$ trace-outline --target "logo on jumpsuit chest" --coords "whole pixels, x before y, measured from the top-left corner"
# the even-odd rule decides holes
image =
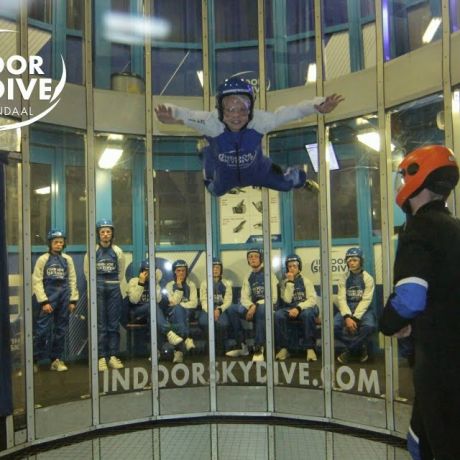
[[[256,158],[256,152],[240,152],[238,156],[237,150],[229,150],[231,151],[220,153],[218,154],[218,158],[219,162],[224,163],[228,167],[233,169],[239,167],[240,169],[244,169],[250,167],[254,162]]]

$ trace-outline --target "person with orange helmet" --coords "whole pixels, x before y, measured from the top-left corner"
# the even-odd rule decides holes
[[[460,459],[460,444],[457,439],[460,422],[460,392],[457,385],[460,380],[460,362],[458,358],[460,347],[460,231],[460,221],[452,216],[446,205],[446,199],[459,181],[459,168],[453,152],[445,146],[429,145],[417,149],[407,155],[399,165],[396,195],[396,202],[407,214],[406,224],[400,234],[394,269],[394,289],[387,301],[380,322],[380,330],[387,336],[406,337],[412,334],[415,348],[414,381],[415,395],[408,437],[408,447],[413,459]]]

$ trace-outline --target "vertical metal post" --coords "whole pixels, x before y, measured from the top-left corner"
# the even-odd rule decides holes
[[[33,373],[33,316],[32,312],[31,253],[32,249],[31,240],[30,195],[30,129],[27,125],[26,127],[21,128],[21,148],[22,160],[21,179],[22,219],[23,252],[22,254],[20,271],[23,275],[22,303],[24,308],[24,329],[25,351],[25,380],[27,423],[27,437],[28,441],[33,441],[35,437],[34,384]],[[21,56],[28,57],[28,40],[27,1],[22,1],[20,5],[20,20],[19,47]],[[29,112],[29,101],[22,99],[22,111]],[[29,77],[27,73],[23,73],[22,77],[26,86],[28,85]]]
[[[323,311],[322,321],[323,331],[322,339],[325,401],[325,416],[332,419],[332,386],[334,369],[333,362],[333,346],[334,342],[333,329],[331,266],[330,268],[331,238],[330,195],[330,176],[328,160],[326,158],[326,150],[327,134],[325,125],[324,116],[318,116],[317,135],[318,141],[320,193],[319,197],[320,227],[320,253],[321,275],[321,291]],[[324,95],[324,66],[322,28],[322,21],[321,0],[314,0],[315,16],[315,40],[317,73],[316,90],[318,96]]]
[[[392,281],[392,263],[394,250],[392,238],[393,232],[393,203],[389,198],[393,196],[391,183],[392,171],[391,144],[391,115],[385,111],[384,52],[384,30],[388,25],[384,23],[382,0],[377,0],[375,5],[376,11],[377,75],[377,108],[379,124],[379,135],[381,142],[379,169],[380,175],[380,197],[382,244],[382,271],[383,293],[384,298],[388,297],[391,291]],[[394,408],[393,401],[395,389],[394,385],[397,384],[397,371],[394,367],[397,363],[390,347],[391,339],[385,338],[385,357],[386,405],[387,427],[392,430],[394,429]]]
[[[269,190],[263,187],[262,192],[263,214],[262,212],[263,234],[264,260],[265,311],[266,343],[265,355],[266,359],[267,411],[274,412],[274,376],[273,353],[273,313],[272,296],[271,273],[271,241]],[[259,108],[262,110],[266,109],[266,90],[265,43],[265,5],[264,0],[258,0],[258,44],[259,80]],[[263,143],[264,152],[267,152],[267,140],[264,136]]]
[[[157,299],[156,294],[156,282],[155,273],[156,269],[155,258],[155,210],[153,186],[154,175],[153,160],[153,106],[152,83],[152,47],[151,38],[146,36],[144,45],[145,47],[145,128],[146,174],[147,207],[148,239],[148,255],[151,267],[149,280],[150,286],[150,312],[156,312],[158,302],[162,299]],[[156,314],[150,314],[150,336],[152,367],[151,371],[152,391],[152,413],[156,418],[160,413],[158,379],[158,346],[157,321]],[[145,17],[149,17],[153,14],[150,1],[146,1],[144,5],[144,13]]]
[[[96,181],[94,135],[93,73],[92,48],[93,44],[92,37],[92,0],[85,0],[84,11],[84,52],[86,115],[86,150],[85,161],[86,165],[87,213],[87,248],[89,269],[87,283],[87,291],[89,320],[89,342],[91,378],[92,413],[93,425],[97,426],[100,422],[99,391],[98,358],[97,303],[96,278],[96,250],[95,246],[96,238]]]
[[[209,346],[208,355],[209,359],[210,409],[211,413],[217,412],[217,382],[215,346],[215,327],[213,305],[214,305],[213,272],[212,268],[213,248],[213,232],[212,225],[213,221],[212,202],[213,198],[209,192],[205,191],[206,240],[206,258],[208,321],[208,340]],[[203,66],[203,110],[210,110],[211,106],[210,99],[210,66],[209,41],[208,0],[202,0],[202,44],[203,50],[202,54]]]

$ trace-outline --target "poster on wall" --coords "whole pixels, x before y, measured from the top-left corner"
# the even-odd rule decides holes
[[[239,244],[253,242],[262,242],[262,193],[260,189],[249,187],[238,188],[220,198],[219,202],[220,212],[220,220],[221,244]],[[271,232],[273,241],[281,241],[279,210],[279,193],[275,191],[269,190],[270,220]]]

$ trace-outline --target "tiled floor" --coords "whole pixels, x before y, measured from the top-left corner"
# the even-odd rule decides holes
[[[410,460],[409,454],[404,450],[377,441],[343,434],[331,433],[314,429],[258,424],[194,424],[189,426],[169,427],[136,431],[85,441],[23,458],[42,460],[71,460],[101,459],[106,460],[209,460],[386,460],[390,458],[397,460]],[[213,452],[212,445],[217,447]]]

